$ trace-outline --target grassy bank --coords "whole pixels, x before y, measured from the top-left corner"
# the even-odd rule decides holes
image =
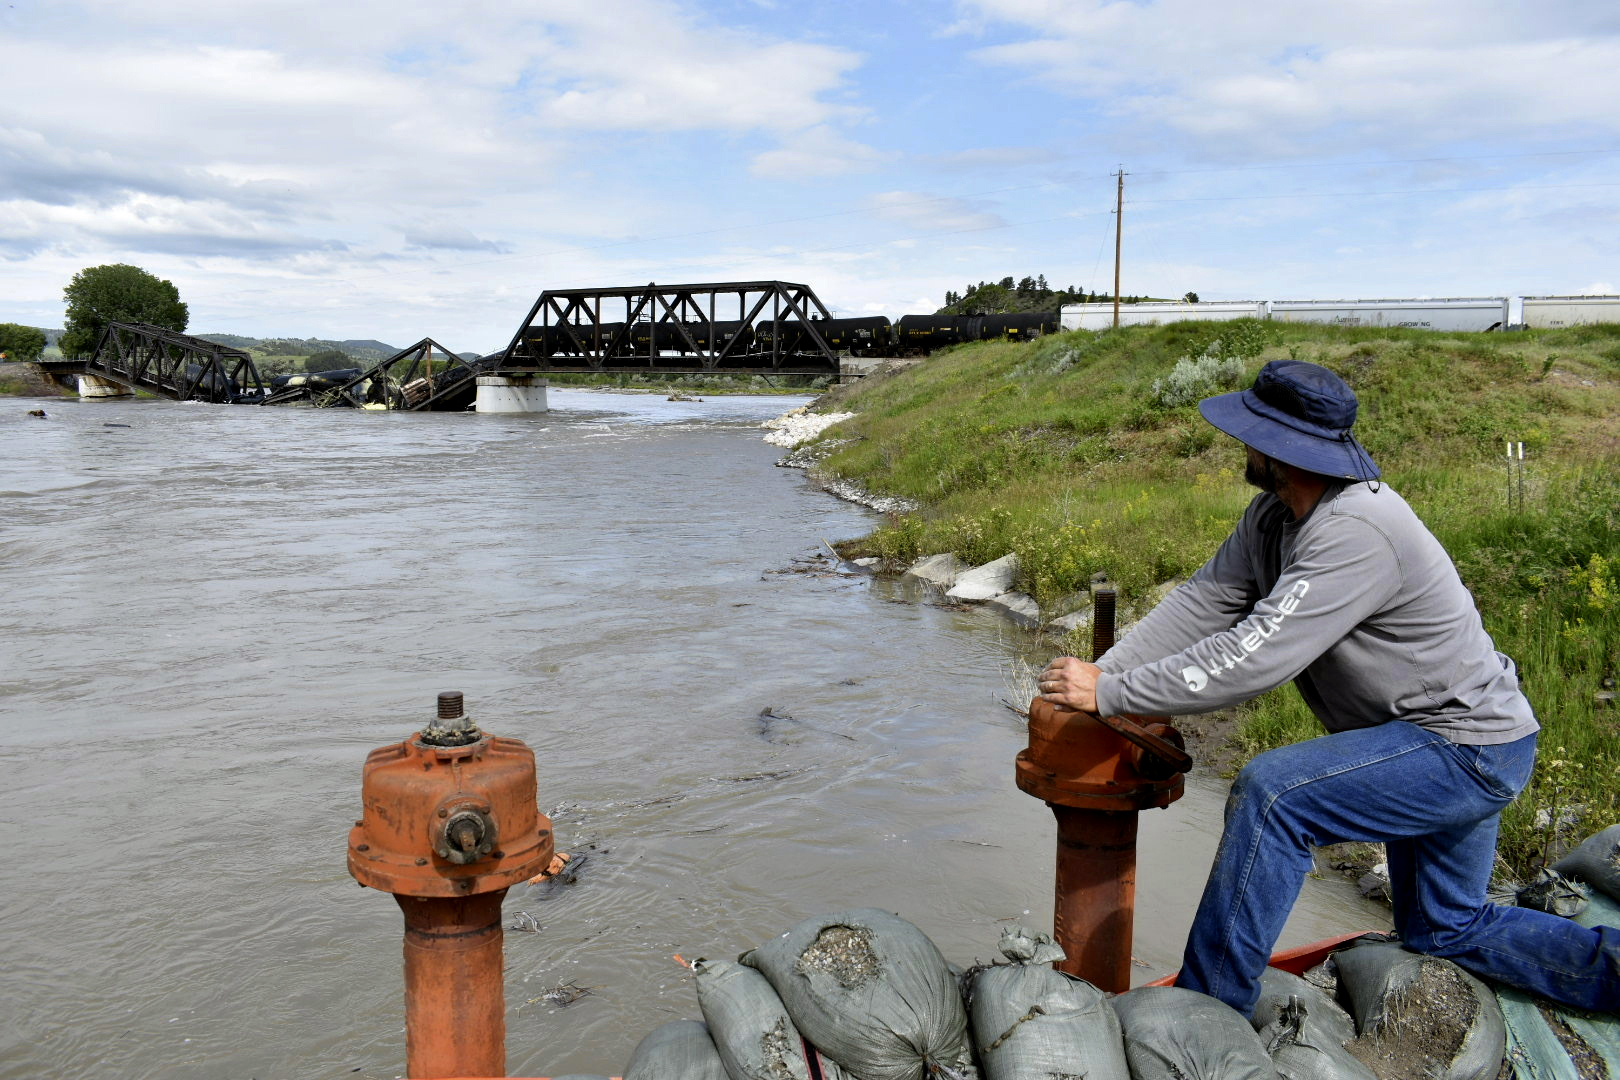
[[[1189,574],[1214,550],[1254,492],[1242,483],[1242,449],[1197,416],[1197,397],[1247,384],[1264,361],[1291,356],[1323,363],[1349,380],[1362,402],[1358,431],[1374,458],[1452,554],[1500,649],[1516,658],[1545,729],[1532,791],[1504,816],[1503,856],[1523,873],[1549,838],[1535,811],[1579,808],[1581,832],[1620,819],[1611,777],[1620,763],[1615,741],[1620,711],[1599,705],[1596,693],[1620,671],[1620,326],[1488,335],[1243,322],[1059,334],[1029,344],[987,343],[945,352],[914,368],[839,391],[835,408],[860,413],[823,437],[849,440],[828,457],[825,467],[879,492],[917,499],[926,509],[891,521],[850,547],[899,562],[945,550],[977,564],[1016,551],[1022,566],[1020,587],[1046,604],[1084,588],[1093,572],[1108,572],[1128,605],[1144,603],[1156,584]],[[1248,753],[1319,732],[1290,686],[1249,705],[1240,736]],[[1525,443],[1524,505],[1509,503],[1503,439]]]

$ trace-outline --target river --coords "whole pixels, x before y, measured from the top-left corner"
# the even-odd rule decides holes
[[[8,840],[0,899],[0,1078],[398,1077],[403,1071],[399,909],[387,895],[358,888],[344,867],[365,753],[422,727],[440,690],[459,689],[486,730],[523,739],[537,752],[541,809],[552,815],[560,848],[587,856],[573,885],[519,886],[508,895],[506,942],[509,1073],[620,1072],[639,1038],[663,1021],[699,1015],[689,975],[670,956],[730,958],[809,915],[856,905],[890,908],[920,925],[956,963],[989,958],[1008,920],[1050,930],[1053,819],[1012,782],[1023,722],[1003,704],[1010,660],[1045,660],[1038,644],[987,614],[932,607],[893,582],[808,565],[824,542],[868,532],[876,515],[818,491],[761,441],[757,424],[804,399],[727,397],[698,402],[554,388],[551,413],[528,416],[368,413],[130,401],[0,399],[0,819]],[[1218,831],[1224,785],[1196,772],[1181,803],[1143,815],[1136,947],[1141,981],[1174,969]],[[1343,881],[1309,881],[1285,943],[1388,923]],[[564,983],[591,991],[567,1008],[541,999]]]

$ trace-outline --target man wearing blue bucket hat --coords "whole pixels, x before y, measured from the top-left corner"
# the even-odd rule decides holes
[[[1396,928],[1407,947],[1448,958],[1481,976],[1589,1010],[1620,1010],[1620,929],[1583,927],[1555,915],[1486,902],[1500,812],[1529,780],[1539,727],[1509,658],[1497,651],[1447,553],[1392,488],[1351,431],[1358,412],[1355,394],[1335,373],[1315,364],[1286,359],[1265,364],[1251,388],[1202,400],[1202,416],[1248,448],[1247,480],[1261,489],[1218,552],[1093,666],[1068,656],[1053,661],[1039,676],[1045,700],[1100,714],[1174,715],[1222,710],[1292,680],[1329,734],[1258,755],[1238,776],[1228,800],[1225,829],[1188,941],[1178,985],[1213,995],[1249,1016],[1258,998],[1261,974],[1319,845],[1351,840],[1386,844]]]

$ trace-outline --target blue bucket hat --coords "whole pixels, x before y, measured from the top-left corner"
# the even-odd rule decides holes
[[[1250,389],[1215,396],[1199,402],[1199,411],[1213,426],[1274,459],[1314,473],[1345,480],[1362,481],[1378,479],[1382,473],[1350,431],[1358,409],[1356,395],[1338,375],[1319,365],[1297,360],[1279,360],[1265,364]]]

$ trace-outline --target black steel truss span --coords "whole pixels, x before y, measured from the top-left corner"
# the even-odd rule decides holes
[[[435,411],[463,411],[476,401],[476,376],[484,371],[483,361],[467,361],[431,338],[425,338],[364,370],[350,369],[290,376],[264,400],[265,405],[306,401],[318,407],[347,407],[382,410]]]
[[[172,399],[223,402],[259,399],[266,389],[248,352],[155,326],[114,322],[107,325],[90,357],[82,364],[82,372]]]
[[[781,374],[838,374],[839,357],[818,324],[832,320],[830,313],[807,285],[778,281],[756,281],[547,291],[541,294],[497,364],[499,371],[526,371]]]

